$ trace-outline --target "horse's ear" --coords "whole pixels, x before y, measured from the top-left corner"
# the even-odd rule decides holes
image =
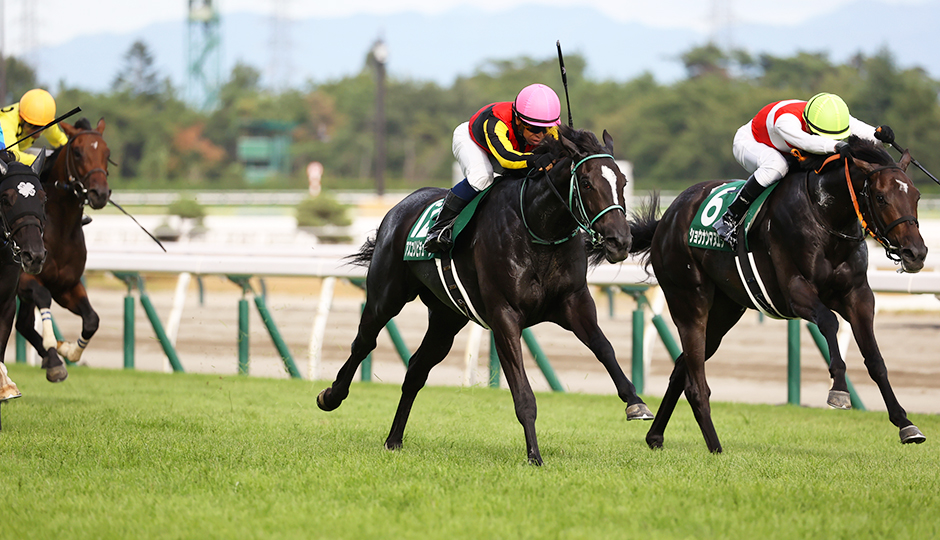
[[[905,149],[902,155],[901,159],[898,163],[899,166],[905,173],[912,160],[911,156],[908,149]]]
[[[875,168],[871,164],[867,162],[854,157],[852,159],[856,167],[857,167],[867,174],[871,174]]]
[[[99,119],[99,120],[96,127],[96,131],[99,133],[103,133],[105,129],[105,121],[103,117]]]
[[[70,140],[72,138],[77,134],[79,130],[72,125],[63,121],[59,123],[59,124],[62,129]]]
[[[7,163],[2,160],[0,160],[0,176],[5,176],[8,172],[8,168]]]
[[[575,144],[567,138],[559,134],[559,139],[565,149],[572,155],[578,155],[579,150]]]
[[[45,151],[41,151],[30,167],[31,170],[38,176],[39,176],[45,162],[46,156]]]
[[[613,155],[613,138],[605,128],[602,135],[604,143],[604,146],[607,150],[609,154]]]

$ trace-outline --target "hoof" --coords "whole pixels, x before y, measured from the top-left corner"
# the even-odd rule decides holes
[[[663,440],[664,440],[662,436],[655,436],[649,435],[646,437],[646,441],[650,449],[662,449],[663,445]]]
[[[850,394],[844,391],[830,390],[828,395],[827,404],[832,408],[836,409],[847,410],[852,408],[851,403]]]
[[[0,391],[0,402],[2,402],[21,397],[22,395],[15,384],[11,382],[11,383],[3,387]]]
[[[915,425],[910,425],[903,428],[901,428],[899,433],[902,444],[907,444],[914,443],[919,444],[924,442],[926,438],[920,430]]]
[[[384,445],[384,448],[389,451],[397,451],[401,450],[402,446],[402,442],[396,442],[386,441]]]
[[[653,420],[654,415],[643,402],[631,405],[626,408],[626,412],[627,420]]]
[[[50,382],[55,383],[63,381],[68,377],[68,373],[66,368],[64,364],[54,367],[46,369],[46,379]]]
[[[331,388],[326,388],[318,395],[317,400],[317,404],[320,409],[324,411],[332,411],[336,409],[340,405],[341,401],[339,401],[334,404],[330,402]]]

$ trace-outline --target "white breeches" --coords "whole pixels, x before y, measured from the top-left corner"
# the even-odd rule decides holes
[[[785,176],[788,170],[788,164],[782,153],[775,148],[759,142],[754,139],[750,122],[738,129],[734,137],[732,150],[735,158],[748,172],[753,174],[755,178],[761,186],[768,187]]]
[[[455,129],[453,139],[453,153],[468,183],[478,192],[484,190],[494,182],[494,169],[487,154],[471,138],[469,130],[469,121],[461,124]]]

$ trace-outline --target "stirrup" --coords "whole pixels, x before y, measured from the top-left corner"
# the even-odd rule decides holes
[[[425,252],[434,253],[442,253],[448,251],[452,248],[453,243],[449,233],[450,231],[449,227],[445,227],[434,236],[429,233],[424,245]]]
[[[92,218],[90,216],[86,215],[83,214],[81,221],[81,225],[84,226],[91,223],[92,222]]]
[[[737,233],[738,224],[733,222],[726,221],[727,214],[721,217],[714,227],[715,230],[721,239],[725,241],[732,249],[736,249]]]

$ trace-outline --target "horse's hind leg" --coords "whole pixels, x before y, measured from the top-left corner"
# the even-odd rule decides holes
[[[82,328],[81,337],[74,342],[65,341],[56,343],[56,349],[59,354],[74,363],[80,362],[81,356],[89,342],[96,332],[99,326],[99,317],[90,304],[85,287],[80,283],[55,300],[61,305],[82,318]]]
[[[435,304],[429,307],[429,325],[421,344],[410,359],[402,387],[402,394],[385,446],[389,450],[401,449],[404,430],[417,394],[425,385],[430,370],[444,359],[453,346],[454,337],[468,322],[467,318],[446,307],[435,298],[426,300]]]
[[[628,420],[649,420],[653,418],[653,414],[638,395],[635,386],[626,376],[617,361],[614,349],[597,323],[596,305],[586,288],[570,297],[565,304],[564,315],[564,320],[556,321],[564,327],[571,330],[578,338],[583,343],[590,349],[605,368],[614,383],[621,400],[627,404],[626,413]]]
[[[363,308],[357,334],[352,343],[350,356],[340,369],[332,385],[321,392],[316,400],[320,409],[326,411],[336,410],[347,396],[356,371],[363,360],[376,347],[378,334],[392,318],[399,313],[404,305],[415,297],[410,291],[404,278],[394,279],[394,272],[383,273],[383,279],[367,280],[366,302]]]

